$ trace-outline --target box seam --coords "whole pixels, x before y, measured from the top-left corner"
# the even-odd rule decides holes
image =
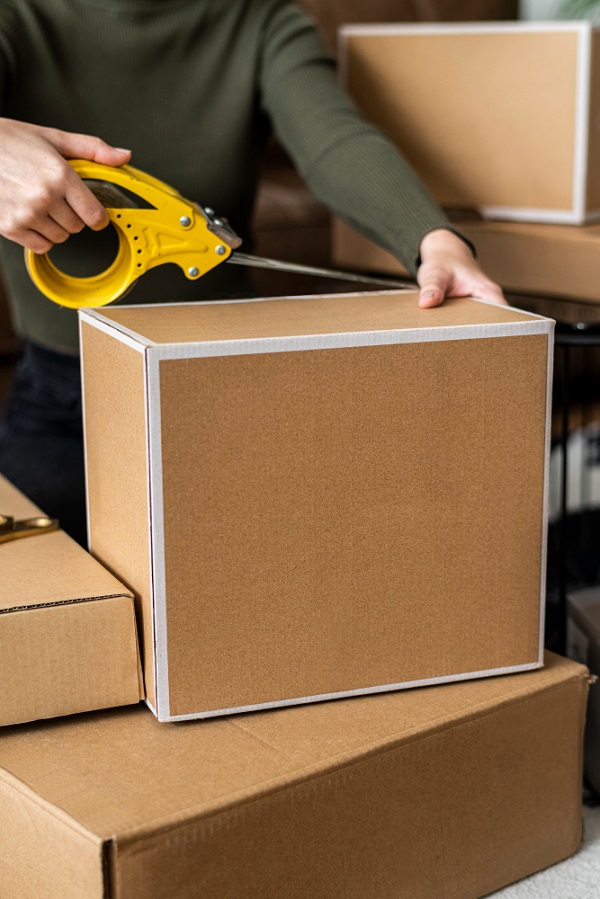
[[[10,613],[65,606],[105,600],[119,598],[134,600],[134,596],[130,593],[117,593],[113,594],[109,594],[67,599],[68,600],[58,600],[41,603],[35,603],[9,607],[9,608],[0,609],[0,615]]]
[[[0,765],[0,785],[22,796],[27,800],[75,833],[84,838],[94,845],[102,845],[107,840],[83,825],[75,818],[57,804],[41,797],[30,784],[14,775]]]

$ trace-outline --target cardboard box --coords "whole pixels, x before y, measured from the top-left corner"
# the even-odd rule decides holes
[[[388,133],[439,202],[450,209],[476,209],[490,219],[578,224],[598,218],[600,207],[600,171],[595,162],[600,154],[600,32],[587,22],[529,23],[483,23],[460,25],[360,25],[341,28],[340,56],[343,82],[368,118]]]
[[[502,286],[504,290],[520,293],[562,298],[600,304],[600,225],[573,226],[506,222],[488,222],[459,219],[455,221],[456,228],[474,244],[480,266],[487,275]],[[339,267],[352,267],[354,270],[409,275],[401,264],[391,253],[384,250],[337,219],[333,226],[333,259]]]
[[[435,310],[419,310],[414,291],[178,305],[118,307],[81,314],[91,552],[135,590],[142,600],[144,664],[148,702],[162,721],[205,716],[534,668],[541,664],[549,397],[553,322],[524,313],[467,299],[454,300]]]
[[[171,895],[181,899],[333,899],[475,899],[572,854],[581,842],[581,761],[587,670],[554,656],[545,669],[516,676],[263,713],[234,718],[161,727],[145,709],[123,710],[16,728],[0,736],[0,896],[7,899],[162,899]]]
[[[67,535],[60,530],[0,544],[0,726],[109,707],[137,703],[143,696],[133,598],[131,593]],[[0,475],[0,513],[20,520],[44,514]]]
[[[568,598],[567,641],[567,653],[569,657],[588,666],[595,678],[590,687],[585,738],[585,776],[596,793],[600,795],[600,683],[596,680],[600,675],[600,587],[593,587],[571,593]]]

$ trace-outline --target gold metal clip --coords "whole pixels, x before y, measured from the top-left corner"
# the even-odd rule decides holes
[[[8,542],[16,539],[34,536],[49,533],[58,530],[59,526],[59,519],[53,519],[43,516],[33,517],[16,521],[14,517],[0,514],[0,543]]]

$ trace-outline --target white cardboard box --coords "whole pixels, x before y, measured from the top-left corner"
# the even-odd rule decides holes
[[[558,22],[550,23],[503,23],[345,26],[340,33],[341,78],[363,112],[394,141],[439,202],[450,209],[476,209],[488,218],[538,222],[579,224],[598,218],[600,211],[600,33],[589,22]]]
[[[415,291],[158,306],[115,307],[81,314],[91,552],[132,586],[140,600],[145,681],[148,701],[161,720],[201,717],[529,669],[542,664],[552,322],[520,311],[466,299],[455,299],[434,310],[418,309]]]

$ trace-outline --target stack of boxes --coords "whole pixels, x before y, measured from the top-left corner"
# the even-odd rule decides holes
[[[365,114],[390,135],[441,204],[447,207],[461,232],[473,243],[483,271],[530,308],[550,310],[563,321],[577,323],[580,346],[595,346],[600,308],[600,30],[586,21],[563,22],[411,26],[351,26],[341,30],[340,43],[342,79]],[[404,271],[396,259],[341,222],[334,223],[334,259],[339,265],[393,274]],[[570,653],[600,672],[594,649],[598,642],[588,594],[569,603]],[[600,780],[597,762],[600,732],[595,722],[597,698],[592,696],[585,774],[597,790]],[[577,637],[583,617],[585,640]],[[585,337],[587,324],[595,328]]]
[[[0,725],[0,791],[0,896],[4,899],[278,899],[438,899],[475,899],[571,854],[579,845],[582,741],[588,674],[582,666],[543,653],[552,322],[520,311],[461,298],[424,312],[411,291],[112,309],[81,314],[91,558],[59,531],[0,545]],[[442,204],[516,222],[460,222],[489,274],[509,289],[573,295],[576,269],[556,266],[557,248],[569,247],[580,271],[594,271],[597,228],[586,224],[600,211],[600,182],[590,162],[598,153],[599,38],[588,24],[551,26],[362,27],[344,30],[343,79],[367,114],[392,135]],[[335,236],[338,263],[396,273],[394,259],[340,224]],[[0,511],[20,518],[40,514],[14,487],[0,481]],[[142,707],[90,712],[137,702],[141,695],[158,720]],[[135,600],[143,683],[133,614]]]
[[[474,243],[482,269],[505,289],[515,293],[600,302],[600,210],[600,31],[587,22],[490,23],[443,25],[349,26],[341,30],[340,51],[343,81],[367,117],[389,134],[439,202],[450,211],[462,233]],[[337,264],[368,270],[398,273],[402,268],[395,258],[339,222],[335,225],[334,254]]]
[[[461,298],[434,310],[419,310],[414,292],[373,294],[109,309],[81,314],[90,544],[93,553],[136,597],[147,705],[164,725],[144,708],[122,709],[6,728],[0,738],[0,894],[5,899],[147,899],[332,898],[474,899],[563,858],[577,849],[581,836],[581,762],[587,669],[542,653],[552,322],[526,313]],[[45,536],[22,540],[22,548],[40,552]]]

